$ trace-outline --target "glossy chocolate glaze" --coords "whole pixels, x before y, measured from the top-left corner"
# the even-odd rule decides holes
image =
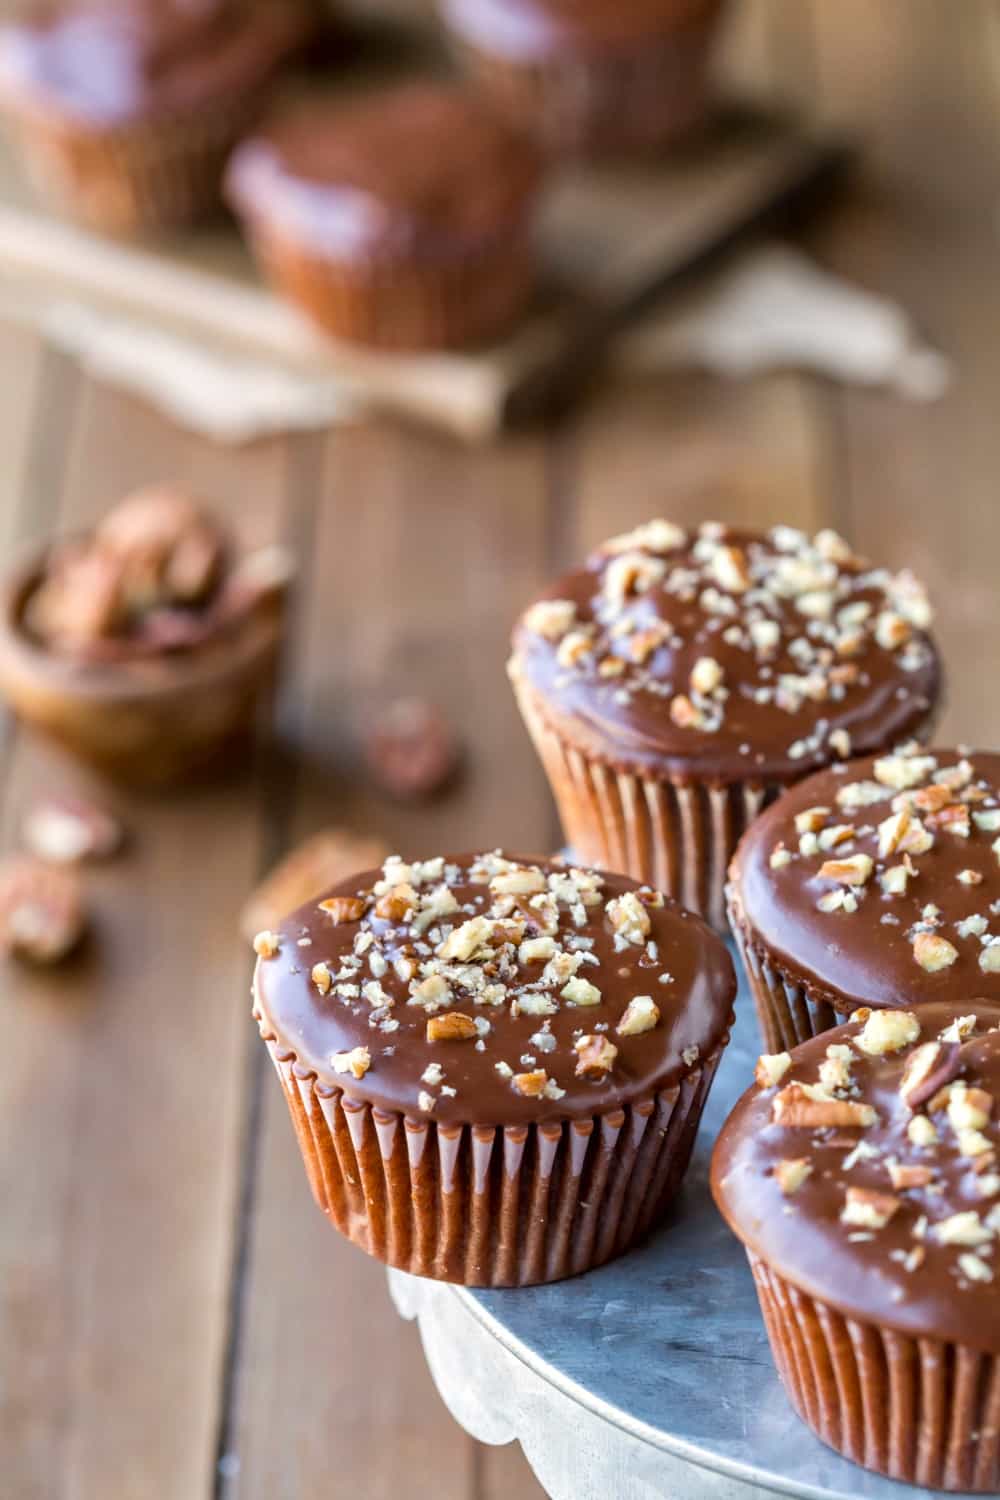
[[[559,663],[564,639],[550,639],[531,626],[531,609],[517,623],[511,667],[534,694],[543,718],[588,756],[630,770],[725,783],[754,779],[792,781],[846,753],[863,754],[920,730],[939,694],[940,672],[936,649],[920,624],[930,616],[918,584],[907,574],[892,575],[852,556],[832,532],[812,540],[785,527],[763,534],[705,524],[697,533],[680,533],[676,546],[633,544],[648,528],[615,540],[593,554],[584,567],[554,582],[541,598],[568,601],[576,608],[572,631],[593,632],[593,646],[572,668]],[[700,700],[706,723],[690,728],[674,721],[675,698],[692,696],[691,680],[697,661],[708,658],[722,668],[722,690]],[[641,592],[630,592],[619,608],[609,602],[610,571],[626,554],[665,568],[664,577]],[[719,585],[712,559],[720,548],[742,555],[750,566],[751,586],[740,593]],[[827,579],[835,599],[831,620],[811,618],[801,612],[823,589],[790,592],[790,582]],[[907,609],[919,624],[903,624],[909,638],[892,650],[880,644],[873,633],[878,619]],[[636,645],[651,630],[664,638],[644,662],[631,660]],[[747,634],[753,629],[778,627],[777,645],[758,649]],[[841,629],[836,620],[843,609],[867,609],[871,612],[860,626]],[[609,662],[620,675],[602,676]]]
[[[901,894],[888,894],[881,883],[886,870],[907,858],[904,850],[880,857],[878,827],[893,815],[892,803],[901,791],[883,784],[879,801],[855,808],[843,788],[872,783],[877,758],[869,758],[818,774],[797,785],[762,814],[745,835],[734,858],[731,877],[735,905],[751,942],[786,974],[845,1014],[860,1004],[907,1007],[954,996],[972,1005],[979,996],[1000,1004],[1000,973],[983,967],[990,938],[1000,936],[1000,860],[993,846],[1000,832],[1000,754],[943,750],[917,753],[934,761],[912,790],[918,793],[964,761],[972,768],[966,785],[956,790],[952,807],[917,815],[934,842],[926,852],[908,855],[916,873]],[[826,860],[860,853],[874,860],[871,878],[855,891],[857,910],[822,911],[816,904],[839,885],[817,873]],[[831,809],[822,826],[855,827],[857,836],[832,850],[802,855],[795,817],[818,806]],[[924,968],[914,955],[914,939],[921,929],[946,940],[956,952],[952,963],[935,971]],[[779,843],[793,856],[777,869],[770,861]],[[968,815],[968,837],[947,830],[957,813],[959,827],[966,827],[963,807]]]
[[[175,0],[93,0],[89,3],[46,6],[23,22],[0,31],[0,86],[18,98],[94,126],[110,126],[132,120],[178,113],[264,84],[279,63],[305,40],[314,23],[301,0],[209,0],[198,5]]]
[[[657,39],[689,24],[719,8],[718,0],[605,0],[440,0],[442,13],[456,32],[484,49],[525,60],[566,50],[612,49]]]
[[[791,1066],[775,1087],[752,1087],[737,1104],[719,1136],[712,1161],[712,1188],[716,1203],[733,1232],[774,1270],[805,1292],[849,1315],[915,1335],[957,1342],[1000,1354],[1000,1299],[994,1279],[996,1234],[1000,1224],[1000,1179],[989,1151],[996,1145],[996,1118],[981,1128],[991,1147],[977,1156],[963,1154],[943,1096],[909,1108],[898,1090],[907,1060],[919,1046],[932,1041],[963,1013],[977,1016],[976,1033],[955,1048],[943,1046],[939,1057],[956,1056],[959,1082],[997,1097],[1000,1087],[1000,1005],[962,998],[959,1005],[935,1002],[917,1011],[921,1035],[901,1050],[870,1058],[851,1044],[863,1026],[852,1022],[804,1043],[791,1053]],[[846,1044],[856,1054],[850,1070],[851,1088],[841,1096],[873,1105],[879,1121],[867,1127],[815,1127],[774,1123],[774,1100],[790,1083],[816,1084],[829,1047]],[[890,1219],[880,1228],[842,1221],[848,1187],[877,1192],[898,1200]],[[975,1214],[974,1236],[982,1240],[982,1258],[971,1243],[948,1242],[935,1226],[957,1214]],[[774,1172],[778,1162],[808,1160],[812,1171],[793,1192],[783,1193]],[[934,1174],[930,1186],[894,1186],[889,1160],[904,1168],[927,1168]],[[915,1114],[926,1116],[935,1128],[937,1143],[916,1146],[909,1137],[908,1127]],[[988,1280],[972,1279],[967,1254],[979,1259]]]
[[[228,179],[229,196],[241,213],[289,231],[312,248],[340,255],[402,249],[432,253],[463,252],[517,228],[530,210],[539,183],[540,161],[534,147],[497,121],[471,95],[454,86],[424,82],[396,86],[338,102],[301,108],[242,146],[233,158]]]
[[[643,1098],[677,1082],[721,1046],[730,1022],[736,979],[726,948],[704,923],[669,901],[648,909],[650,931],[642,946],[627,942],[618,949],[604,902],[640,888],[623,877],[604,875],[599,903],[576,911],[561,901],[558,948],[583,938],[598,963],[582,962],[578,973],[601,990],[598,1004],[574,1005],[561,998],[562,981],[541,983],[545,962],[521,960],[513,949],[506,991],[498,1003],[477,1002],[456,983],[452,1001],[431,1014],[411,1000],[411,983],[396,972],[390,956],[413,938],[410,924],[366,915],[362,920],[337,924],[313,901],[281,923],[276,956],[258,958],[254,1001],[262,1029],[295,1054],[300,1065],[328,1085],[387,1110],[446,1123],[506,1125],[591,1116]],[[338,974],[360,933],[370,929],[391,959],[378,981],[388,999],[373,1006],[369,995],[321,994],[310,974],[319,961]],[[461,855],[445,859],[443,872],[416,887],[422,896],[449,880],[460,910],[428,928],[419,959],[429,959],[447,929],[491,908],[494,898],[486,884],[469,873],[481,856]],[[598,1080],[578,1076],[574,1040],[581,1034],[604,1036],[619,1049],[611,1070]],[[462,1013],[484,1024],[485,1034],[477,1039],[427,1041],[429,1018]],[[661,1014],[654,1029],[623,1037],[616,1029],[631,999],[650,994]],[[495,1066],[500,1062],[515,1074],[542,1069],[553,1084],[552,1096],[527,1097]],[[334,1069],[330,1058],[360,1046],[370,1049],[370,1068],[360,1079]],[[384,873],[375,869],[337,886],[331,895],[362,896],[371,912],[371,892]],[[528,983],[530,996],[552,995],[557,1009],[549,1016],[516,1011]],[[517,861],[540,868],[544,875],[565,879],[566,867],[550,860]],[[368,954],[352,982],[363,985],[374,979]],[[424,1080],[425,1069],[438,1062],[444,1075],[437,1085]],[[390,864],[390,884],[398,883]]]

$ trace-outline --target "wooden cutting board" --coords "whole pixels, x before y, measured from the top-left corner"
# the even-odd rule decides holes
[[[107,240],[56,218],[33,197],[10,148],[0,148],[0,271],[40,285],[46,295],[67,295],[130,312],[229,349],[245,349],[309,371],[342,377],[366,399],[391,406],[472,439],[488,438],[509,422],[535,419],[568,400],[594,371],[615,332],[753,233],[770,226],[822,189],[845,161],[839,147],[761,114],[733,111],[720,118],[698,139],[658,163],[598,168],[565,168],[554,174],[543,201],[538,231],[543,283],[532,311],[504,342],[462,351],[406,355],[377,353],[329,340],[261,282],[235,225],[225,223],[153,244],[136,245]]]

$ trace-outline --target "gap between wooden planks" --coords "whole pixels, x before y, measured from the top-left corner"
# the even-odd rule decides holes
[[[252,779],[159,802],[112,797],[135,836],[127,855],[90,878],[96,929],[91,947],[64,973],[34,973],[12,966],[5,974],[5,1047],[0,1067],[5,1173],[0,1268],[6,1318],[3,1424],[4,1490],[18,1500],[60,1497],[189,1497],[211,1493],[240,1138],[249,964],[232,931],[239,900],[259,868],[259,798]],[[44,448],[66,462],[36,466],[36,483],[23,492],[28,519],[67,530],[87,524],[132,483],[167,476],[188,479],[254,538],[269,536],[282,528],[286,474],[282,444],[237,457],[182,437],[134,403],[86,384],[74,406],[44,404]],[[85,777],[19,734],[6,767],[3,801],[6,846],[25,804],[37,793],[87,784]]]

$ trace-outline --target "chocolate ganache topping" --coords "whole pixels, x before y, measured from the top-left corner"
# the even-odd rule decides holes
[[[922,586],[907,572],[894,574],[858,558],[834,531],[812,536],[782,525],[762,535],[706,522],[694,533],[657,519],[603,545],[582,569],[557,580],[516,625],[511,671],[528,688],[542,717],[590,757],[623,767],[722,782],[798,778],[815,766],[881,747],[922,728],[939,693],[939,659],[927,633],[932,615]]]
[[[571,49],[613,48],[665,34],[691,23],[718,6],[717,0],[608,0],[440,0],[444,16],[456,30],[480,46],[513,57],[532,58]]]
[[[798,1288],[849,1315],[902,1331],[1000,1353],[1000,1301],[995,1284],[1000,1205],[995,1098],[1000,1088],[1000,1005],[972,999],[960,1008],[936,1002],[914,1011],[858,1010],[850,1022],[787,1052],[762,1057],[757,1065],[757,1086],[742,1097],[719,1135],[712,1162],[712,1193],[726,1221],[748,1249]]]
[[[475,97],[452,85],[420,82],[394,86],[338,102],[302,107],[245,144],[236,153],[229,172],[228,189],[240,212],[293,232],[320,254],[376,253],[381,249],[446,254],[454,250],[465,251],[517,227],[531,209],[540,179],[540,158],[535,148],[491,116]]]
[[[381,868],[339,884],[328,897],[304,905],[273,932],[258,933],[254,1007],[261,1028],[323,1082],[387,1110],[446,1123],[506,1125],[602,1114],[676,1084],[716,1053],[728,1034],[736,981],[724,944],[698,919],[653,890],[617,876],[493,852],[406,862],[393,855]]]
[[[194,5],[168,0],[89,0],[85,3],[45,6],[27,21],[0,30],[0,85],[24,97],[34,95],[47,109],[98,126],[111,126],[136,118],[177,113],[265,83],[277,64],[304,41],[315,24],[303,0],[214,0]]]
[[[886,1006],[918,1006],[930,1000],[954,997],[973,1006],[980,995],[1000,1004],[1000,755],[958,750],[927,751],[911,744],[892,754],[838,766],[801,782],[764,812],[742,839],[731,869],[733,912],[753,944],[786,974],[846,1014],[862,1002]]]

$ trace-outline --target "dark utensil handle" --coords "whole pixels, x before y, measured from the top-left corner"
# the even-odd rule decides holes
[[[509,390],[504,406],[503,423],[513,426],[553,419],[566,411],[596,374],[612,340],[669,295],[682,290],[751,239],[790,222],[809,210],[838,183],[855,156],[851,147],[841,142],[822,142],[804,153],[795,170],[748,210],[726,224],[659,275],[587,315],[559,351],[525,373]]]

